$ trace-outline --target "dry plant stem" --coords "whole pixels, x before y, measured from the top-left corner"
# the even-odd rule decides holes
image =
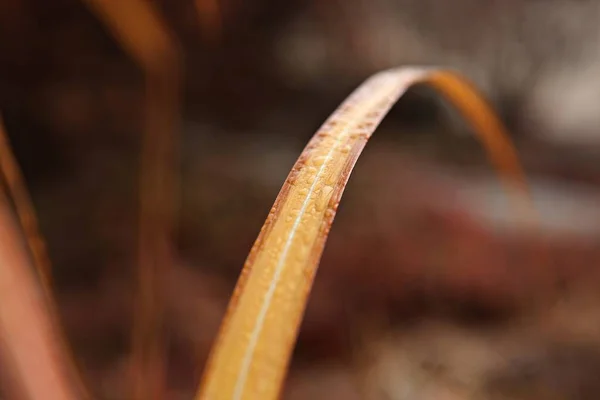
[[[222,32],[222,12],[220,0],[196,0],[194,1],[198,16],[201,30],[205,40],[209,41],[212,43],[216,42],[219,38]]]
[[[244,266],[207,366],[197,399],[253,399],[268,400],[277,398],[280,392],[303,313],[325,242],[341,196],[355,162],[374,130],[391,107],[410,86],[419,83],[432,85],[444,94],[454,103],[473,126],[492,160],[505,180],[511,193],[517,192],[513,198],[521,210],[531,212],[526,183],[515,153],[502,126],[489,107],[464,80],[449,72],[416,68],[402,68],[383,72],[372,77],[354,92],[323,125],[308,144],[286,180]]]
[[[128,54],[146,71],[164,63],[178,64],[178,51],[174,41],[158,14],[152,7],[152,2],[144,0],[130,0],[126,1],[116,0],[81,0],[86,3],[106,25]]]
[[[5,128],[0,115],[0,169],[10,195],[14,203],[21,226],[25,234],[30,252],[33,258],[33,263],[39,274],[41,282],[49,294],[51,291],[51,264],[47,252],[45,243],[40,233],[37,220],[32,202],[25,185],[23,177],[17,162],[14,158]]]
[[[172,167],[175,163],[174,146],[173,140],[175,136],[172,132],[175,128],[175,118],[177,114],[177,83],[160,75],[149,77],[147,85],[147,135],[142,152],[141,169],[141,192],[139,259],[140,266],[138,275],[139,285],[133,335],[134,343],[134,355],[139,372],[134,381],[134,399],[139,400],[155,399],[160,400],[164,399],[165,383],[165,345],[166,335],[164,331],[163,314],[165,300],[163,284],[167,270],[173,263],[172,244],[173,240],[174,200],[176,189],[176,177]]]
[[[165,396],[165,348],[166,334],[164,330],[163,316],[164,300],[162,283],[167,269],[172,263],[171,248],[175,217],[174,197],[178,190],[176,168],[177,163],[175,133],[179,110],[180,66],[177,47],[157,13],[152,8],[152,4],[144,0],[85,0],[106,24],[115,37],[144,70],[146,78],[145,132],[142,145],[140,168],[139,262],[138,276],[139,287],[136,299],[132,337],[133,343],[132,373],[133,383],[131,398],[135,400],[162,400]]]
[[[15,231],[17,235],[24,234],[28,252],[31,257],[33,266],[38,272],[38,279],[33,281],[19,280],[21,286],[14,286],[18,288],[23,287],[25,292],[41,292],[45,297],[45,304],[41,303],[44,299],[39,299],[38,309],[31,313],[31,320],[24,323],[42,327],[48,322],[41,320],[36,320],[35,314],[41,307],[45,308],[45,316],[54,330],[52,334],[53,340],[52,351],[57,352],[57,361],[63,369],[71,371],[71,387],[78,387],[79,398],[90,398],[77,370],[76,363],[66,342],[60,326],[60,319],[53,298],[51,284],[51,264],[42,235],[39,230],[34,209],[17,162],[11,150],[7,134],[0,118],[0,167],[6,187],[13,200],[19,220],[21,231]],[[25,369],[29,370],[49,368],[58,369],[50,364],[38,364],[36,358],[31,358],[25,354],[30,351],[27,342],[21,342],[10,348],[21,355],[21,359],[33,364]],[[16,271],[26,265],[22,263],[14,265],[4,265],[5,268],[10,268]],[[3,207],[9,207],[9,202],[4,193],[0,193]],[[17,373],[13,379],[18,381],[23,378]],[[41,285],[41,289],[37,287],[38,281]],[[22,299],[26,302],[26,296]]]
[[[19,229],[14,221],[6,196],[0,192],[0,364],[3,366],[6,382],[14,385],[9,388],[11,395],[25,399],[81,400],[88,397],[62,347],[63,342],[52,320],[54,313],[47,304],[44,290],[39,286]]]

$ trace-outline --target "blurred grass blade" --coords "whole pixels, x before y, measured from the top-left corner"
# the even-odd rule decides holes
[[[222,27],[223,23],[222,18],[222,5],[219,0],[195,0],[194,3],[198,14],[199,22],[202,33],[204,39],[212,44],[216,43],[220,38],[222,34]]]
[[[0,361],[3,377],[13,398],[71,400],[78,400],[89,398],[65,349],[60,333],[55,324],[56,320],[52,305],[45,302],[46,297],[43,289],[39,286],[20,232],[13,218],[8,201],[4,193],[0,190]]]
[[[6,130],[1,116],[0,117],[0,171],[7,187],[9,194],[13,201],[22,228],[26,237],[29,249],[33,258],[33,263],[39,274],[42,283],[49,294],[51,291],[51,263],[46,249],[46,245],[40,233],[38,224],[33,205],[26,188],[23,177],[17,162],[14,157],[11,148]]]
[[[88,5],[105,24],[127,53],[146,71],[152,68],[177,61],[178,55],[178,50],[173,39],[158,14],[154,9],[151,2],[144,0],[81,0]]]
[[[142,146],[140,168],[139,264],[138,274],[139,288],[136,298],[132,338],[133,342],[132,368],[133,376],[132,400],[161,400],[165,398],[165,335],[163,320],[164,297],[162,284],[166,270],[172,263],[171,248],[175,217],[175,197],[178,190],[176,144],[176,127],[179,114],[180,70],[179,50],[177,44],[153,8],[152,3],[144,0],[85,0],[104,22],[124,48],[146,73],[146,84],[145,131]]]
[[[515,152],[501,124],[489,107],[463,79],[450,72],[416,68],[400,68],[379,73],[368,80],[341,105],[312,138],[291,171],[274,204],[242,271],[203,377],[203,381],[197,396],[197,400],[240,399],[268,400],[278,398],[307,300],[326,239],[343,191],[355,162],[372,133],[391,107],[410,86],[419,83],[430,84],[449,98],[475,129],[491,160],[500,173],[522,216],[526,218],[534,218],[526,183]]]
[[[51,264],[42,235],[39,230],[33,206],[17,162],[12,152],[4,125],[0,116],[0,168],[4,184],[12,199],[19,221],[20,227],[15,226],[12,218],[9,200],[0,189],[0,217],[2,221],[0,236],[0,321],[1,342],[6,346],[3,350],[3,364],[9,367],[6,374],[14,373],[16,376],[5,377],[19,382],[20,389],[28,393],[38,392],[60,396],[76,392],[72,389],[77,387],[78,399],[90,397],[81,379],[69,347],[64,338],[51,287]],[[55,375],[51,385],[46,388],[42,386],[47,379]],[[31,338],[27,338],[27,332],[32,331],[38,332]],[[36,371],[34,377],[29,373],[22,375],[22,371]],[[34,269],[39,273],[37,279],[31,274]],[[53,356],[45,358],[45,353],[49,353]],[[40,354],[39,359],[30,354]],[[25,335],[18,335],[20,328]],[[47,346],[42,352],[38,349]],[[69,379],[65,378],[68,370]]]

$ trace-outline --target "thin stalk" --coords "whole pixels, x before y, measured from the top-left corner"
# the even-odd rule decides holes
[[[91,8],[106,25],[123,47],[144,71],[146,81],[145,126],[140,163],[140,191],[138,267],[138,282],[132,336],[132,367],[133,379],[131,400],[161,400],[165,398],[166,384],[165,362],[167,337],[164,325],[164,288],[165,274],[173,262],[172,251],[172,237],[175,227],[175,197],[178,192],[176,137],[177,123],[179,115],[180,67],[178,47],[150,2],[139,0],[118,1],[112,0],[85,0]]]
[[[6,130],[1,115],[0,117],[0,172],[15,206],[18,218],[25,235],[29,249],[33,258],[33,263],[39,275],[41,281],[49,294],[51,291],[51,277],[52,273],[50,259],[48,255],[45,242],[40,232],[38,223],[34,207],[25,185],[22,173],[14,156],[12,151]]]
[[[212,44],[218,41],[222,34],[223,24],[222,5],[220,0],[194,0],[195,7],[197,12],[201,30],[204,39]]]

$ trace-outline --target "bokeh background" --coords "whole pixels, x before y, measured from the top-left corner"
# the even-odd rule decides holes
[[[600,301],[598,297],[600,246],[600,2],[591,0],[285,0],[150,0],[174,39],[182,61],[183,83],[176,136],[181,143],[181,193],[174,193],[179,213],[175,238],[176,260],[164,282],[167,295],[169,398],[190,400],[242,264],[289,170],[312,134],[349,92],[375,71],[401,65],[439,65],[460,71],[480,88],[509,128],[527,172],[541,219],[540,233],[523,230],[473,134],[453,110],[427,88],[413,88],[391,112],[365,150],[349,182],[319,270],[284,393],[285,399],[597,399],[600,395]],[[85,3],[77,0],[6,0],[0,3],[0,112],[36,207],[54,267],[53,287],[69,342],[92,390],[102,399],[128,399],[130,336],[136,282],[139,155],[144,127],[144,73]]]

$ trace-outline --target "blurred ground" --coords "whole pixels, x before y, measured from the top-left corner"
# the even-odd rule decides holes
[[[182,111],[182,186],[177,264],[166,281],[170,334],[169,381],[173,399],[190,399],[239,270],[285,178],[307,140],[350,90],[377,69],[410,63],[446,65],[463,71],[485,91],[513,130],[542,216],[542,232],[523,233],[508,207],[481,150],[462,125],[425,90],[415,89],[395,107],[356,166],[332,231],[309,304],[284,397],[291,399],[596,399],[600,390],[594,378],[600,370],[600,300],[594,292],[599,282],[600,237],[599,233],[600,168],[594,159],[600,146],[600,130],[587,110],[597,107],[594,77],[584,86],[578,78],[600,71],[596,62],[600,11],[597,1],[574,2],[521,0],[503,3],[460,0],[450,14],[442,0],[353,2],[293,1],[220,1],[220,19],[202,20],[190,0],[155,1],[180,43],[185,59],[184,105]],[[77,0],[14,0],[0,4],[0,110],[31,190],[55,268],[55,290],[66,331],[84,372],[99,398],[123,400],[127,381],[126,369],[136,253],[137,169],[143,118],[143,76],[90,12]],[[561,114],[567,105],[556,100],[561,95],[586,102],[574,109],[575,122]]]

